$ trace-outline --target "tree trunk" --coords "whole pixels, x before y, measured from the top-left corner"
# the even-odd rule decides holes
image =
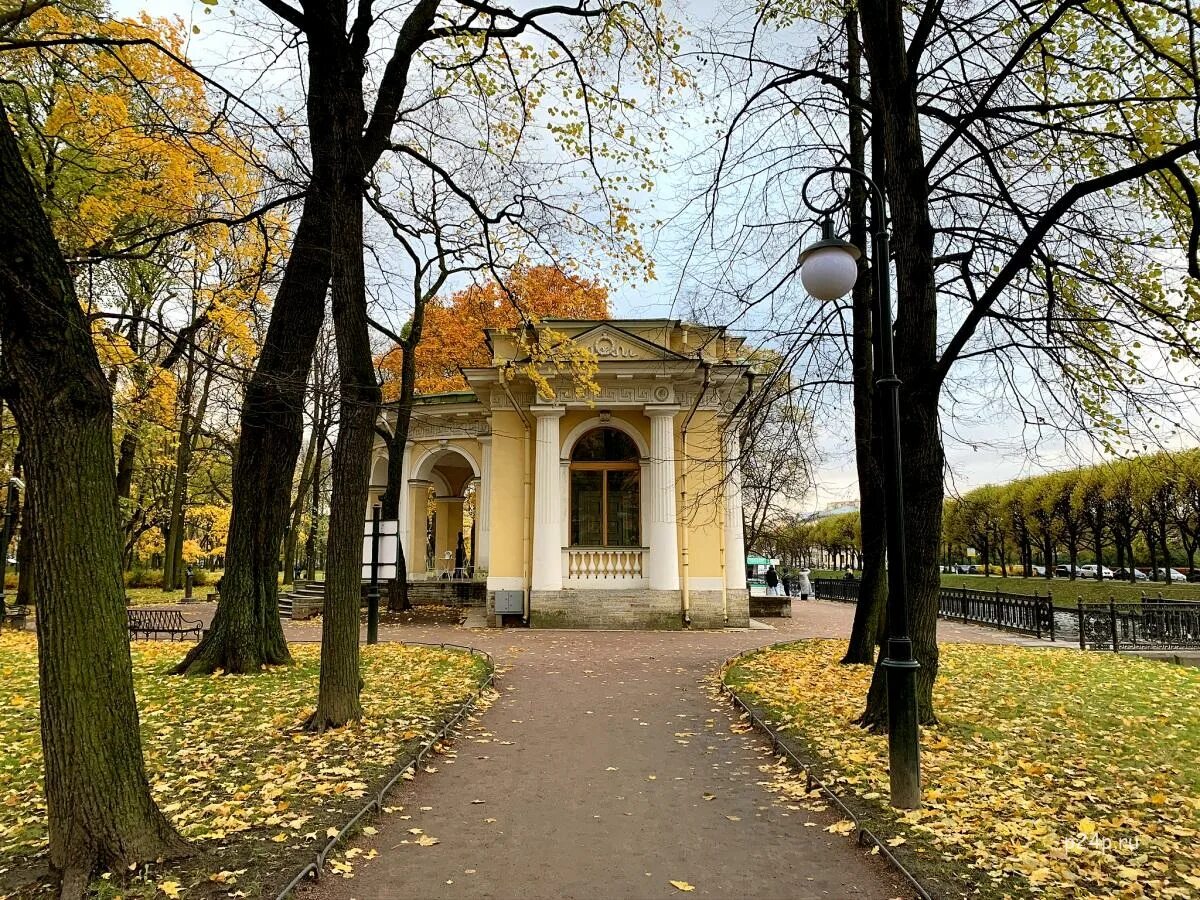
[[[33,561],[35,548],[34,537],[34,523],[35,511],[29,495],[27,493],[22,501],[19,535],[20,541],[17,547],[16,557],[18,565],[16,604],[32,607],[35,603],[36,595],[33,572]]]
[[[1171,562],[1171,556],[1168,541],[1168,526],[1166,520],[1160,520],[1159,525],[1159,532],[1161,536],[1161,543],[1163,555],[1164,582],[1169,585],[1172,583]]]
[[[319,70],[310,67],[308,90],[308,116],[313,165],[305,204],[279,288],[258,365],[248,385],[242,409],[240,437],[232,476],[232,508],[219,605],[209,631],[176,668],[176,674],[209,674],[218,669],[234,675],[258,672],[263,664],[285,664],[291,660],[280,622],[277,603],[279,550],[291,494],[295,466],[302,440],[304,397],[315,346],[324,318],[326,293],[330,277],[330,190],[332,174],[329,123],[339,115],[329,85]]]
[[[412,407],[412,383],[416,378],[408,374],[409,358],[415,356],[407,346],[404,350],[400,398],[397,403],[397,421],[395,433],[385,439],[388,454],[387,485],[381,497],[381,518],[386,519],[398,519],[400,512],[400,494],[404,487],[403,470],[403,459]],[[405,552],[402,542],[398,542],[396,576],[389,584],[387,606],[390,611],[401,611],[411,609],[408,588]]]
[[[4,345],[3,379],[24,444],[29,496],[36,511],[30,536],[39,549],[32,562],[39,591],[37,621],[41,722],[51,866],[62,876],[64,895],[78,896],[97,867],[118,869],[182,852],[185,845],[155,805],[145,776],[126,627],[112,432],[112,399],[67,267],[24,165],[3,104],[0,100],[0,246],[0,338]]]
[[[316,570],[316,547],[320,505],[320,489],[322,462],[326,429],[325,420],[323,420],[318,430],[319,436],[316,442],[316,455],[314,461],[313,476],[311,488],[310,524],[306,545],[306,560],[307,576],[309,580],[315,580]]]
[[[319,390],[314,390],[313,405],[313,425],[301,469],[301,476],[297,485],[295,498],[291,505],[290,517],[284,541],[283,582],[294,583],[297,557],[299,528],[302,522],[304,506],[308,500],[311,481],[315,475],[316,457],[318,450],[318,442],[324,438],[319,434],[319,419],[322,406]]]
[[[137,424],[131,420],[126,425],[119,447],[116,481],[118,497],[122,499],[130,499],[138,443]],[[141,352],[140,331],[136,318],[130,318],[126,336],[131,354],[136,357]],[[140,313],[141,309],[134,309],[135,315]]]
[[[183,587],[186,569],[183,557],[186,523],[186,512],[190,469],[195,447],[203,425],[213,376],[213,367],[207,366],[195,410],[192,410],[192,391],[190,387],[185,391],[179,438],[173,494],[172,498],[170,539],[167,546],[163,586],[165,590],[178,590]],[[188,381],[193,378],[193,353],[189,350]]]
[[[310,730],[323,731],[361,718],[359,651],[359,617],[361,605],[363,528],[369,490],[371,458],[380,398],[369,338],[363,256],[362,161],[358,143],[366,119],[362,91],[364,70],[361,60],[344,55],[332,62],[337,68],[339,115],[331,129],[340,150],[332,209],[332,238],[333,260],[332,303],[341,398],[338,436],[331,463],[332,485],[318,705],[306,725]],[[313,69],[320,64],[311,50]]]
[[[919,721],[927,724],[935,721],[932,692],[938,669],[936,626],[940,579],[937,566],[943,507],[944,456],[938,419],[938,315],[933,260],[933,230],[929,215],[928,184],[915,89],[915,76],[908,59],[900,0],[865,0],[860,6],[864,51],[870,66],[875,128],[881,129],[886,168],[885,189],[890,204],[898,302],[895,330],[895,345],[904,349],[896,359],[901,388],[902,419],[900,429],[907,551],[909,629],[915,657],[920,665],[916,678]],[[862,722],[875,729],[886,725],[885,669],[877,665]]]
[[[866,259],[861,256],[858,262],[859,273],[852,295],[853,336],[852,341],[855,454],[860,496],[860,528],[863,560],[862,577],[847,651],[842,664],[873,664],[881,637],[887,589],[885,562],[885,500],[881,467],[882,449],[878,426],[879,404],[874,382],[874,346],[872,277]],[[852,11],[845,16],[848,42],[850,165],[865,170],[865,141],[861,109],[855,102],[860,96],[861,45],[859,40],[857,14]],[[851,185],[850,204],[850,240],[861,248],[868,244],[866,216],[867,196],[864,185],[855,180]],[[881,147],[873,154],[876,170],[882,165]]]
[[[1094,521],[1093,536],[1097,569],[1096,576],[1096,581],[1102,581],[1104,565],[1103,560],[1103,540],[1104,518],[1102,513],[1098,513]]]

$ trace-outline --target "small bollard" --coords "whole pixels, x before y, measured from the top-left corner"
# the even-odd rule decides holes
[[[186,568],[184,591],[184,600],[188,601],[192,599],[193,585],[193,569],[191,565]]]

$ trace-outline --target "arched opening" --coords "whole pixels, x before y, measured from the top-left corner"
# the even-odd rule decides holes
[[[455,580],[471,579],[474,573],[477,544],[475,529],[478,471],[475,461],[464,449],[454,446],[441,446],[420,455],[413,467],[412,528],[410,576]]]
[[[640,482],[640,454],[637,446],[630,436],[613,427],[598,427],[583,434],[572,449],[569,467],[569,540],[572,547],[638,547],[641,543],[640,512],[641,487]]]

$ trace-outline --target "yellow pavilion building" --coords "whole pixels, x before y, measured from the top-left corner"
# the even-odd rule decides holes
[[[470,391],[417,397],[403,462],[405,484],[398,528],[411,582],[433,579],[485,583],[488,624],[586,628],[715,628],[749,625],[736,421],[753,382],[742,339],[719,329],[662,318],[596,321],[546,320],[537,325],[592,351],[598,363],[598,393],[578,392],[570,376],[543,371],[555,397],[547,400],[527,374],[526,341],[511,332],[489,331],[492,365],[463,371]],[[374,503],[386,484],[387,448],[381,439],[376,447],[370,501]],[[394,422],[394,411],[384,415],[384,428]]]

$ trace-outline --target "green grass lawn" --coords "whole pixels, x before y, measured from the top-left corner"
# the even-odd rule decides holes
[[[729,668],[725,681],[766,713],[823,765],[823,777],[862,809],[869,824],[913,870],[930,878],[945,896],[1022,897],[1200,897],[1200,670],[1102,653],[974,645],[943,645],[935,701],[941,724],[922,733],[923,809],[901,814],[888,806],[886,737],[866,733],[852,723],[862,708],[871,672],[867,666],[839,666],[843,641],[805,641],[758,652]],[[781,797],[804,803],[804,781],[795,778],[779,786]]]
[[[319,672],[319,647],[293,644],[294,665],[274,668],[255,676],[186,678],[166,674],[187,647],[178,643],[137,642],[132,649],[145,759],[155,799],[197,853],[192,858],[127,879],[115,872],[92,885],[100,897],[181,895],[185,897],[273,896],[325,840],[328,828],[340,828],[361,806],[366,793],[478,688],[486,673],[484,660],[460,651],[386,644],[363,648],[364,721],[317,737],[297,728],[315,705]],[[46,829],[39,727],[36,643],[32,634],[0,634],[0,895],[39,893],[31,880],[45,864]],[[339,865],[353,867],[341,856]]]

